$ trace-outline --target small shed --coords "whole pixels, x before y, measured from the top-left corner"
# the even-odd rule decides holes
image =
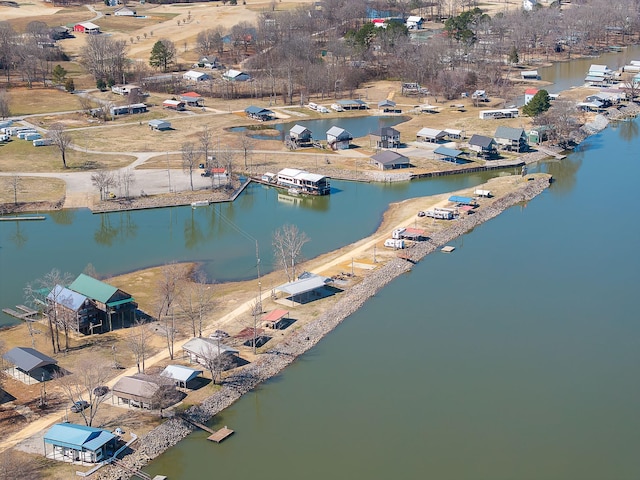
[[[264,325],[268,328],[275,329],[279,329],[283,328],[287,325],[290,311],[282,309],[275,309],[262,317],[262,321]]]
[[[82,22],[74,25],[73,31],[88,34],[97,34],[101,33],[99,26],[91,22]]]
[[[51,427],[43,436],[45,458],[67,462],[96,463],[100,462],[111,456],[115,452],[117,437],[108,431],[93,427],[68,423],[60,423]],[[52,447],[50,451],[47,447],[48,445]]]
[[[251,76],[248,74],[239,70],[229,69],[222,75],[223,79],[230,81],[234,81],[238,82],[243,81],[247,81],[251,80]]]
[[[418,131],[416,135],[417,140],[426,142],[435,143],[439,142],[439,141],[443,140],[447,133],[442,130],[434,129],[425,127]]]
[[[185,110],[185,104],[183,101],[171,99],[165,99],[162,104],[163,108],[164,108],[172,110],[181,111]]]
[[[189,383],[194,380],[204,371],[180,365],[169,365],[159,374],[163,377],[173,380],[178,387],[187,388]]]
[[[36,381],[49,380],[52,378],[52,374],[57,368],[58,361],[32,348],[26,347],[14,347],[3,355],[3,359],[14,365],[13,374],[19,379],[27,384],[31,384],[32,379]]]
[[[160,131],[167,130],[171,129],[171,123],[167,121],[163,120],[156,119],[148,121],[148,124],[151,129],[151,130]]]
[[[333,126],[326,132],[327,142],[330,147],[334,150],[349,149],[351,141],[353,140],[353,136],[349,132],[342,128],[337,126]]]
[[[360,99],[346,99],[342,100],[337,100],[336,103],[341,106],[345,110],[358,110],[367,109],[368,107],[367,103]]]
[[[221,355],[234,355],[238,354],[238,350],[229,346],[223,344],[216,340],[205,338],[195,337],[184,344],[182,348],[185,357],[189,358],[190,361],[205,365],[208,359],[217,357]]]
[[[323,296],[320,290],[325,288],[327,284],[331,282],[331,278],[321,276],[314,274],[309,274],[302,278],[279,286],[274,290],[286,293],[293,306],[297,303],[304,303],[312,301]]]
[[[200,82],[208,80],[211,78],[207,73],[195,71],[196,70],[189,70],[183,74],[183,79],[189,82]]]
[[[375,141],[376,148],[396,148],[401,145],[400,138],[400,132],[392,127],[382,127],[375,131],[370,134],[371,139]]]
[[[396,152],[386,150],[388,151],[382,151],[370,157],[370,162],[381,170],[385,170],[401,168],[407,168],[411,166],[409,158]]]
[[[204,105],[204,101],[203,97],[199,94],[195,92],[187,92],[180,95],[180,101],[184,102],[186,105],[196,107],[201,107]]]
[[[312,131],[302,125],[297,124],[289,130],[289,135],[292,141],[298,146],[307,145],[312,144],[313,141],[312,136]]]
[[[449,161],[455,163],[467,163],[467,160],[463,158],[464,152],[460,150],[449,148],[442,146],[440,146],[434,150],[434,155],[438,158],[442,160]]]
[[[422,17],[418,16],[409,16],[406,21],[406,25],[407,29],[412,30],[414,30],[421,29],[423,24],[424,20]]]
[[[275,113],[271,110],[260,107],[254,106],[250,106],[245,109],[245,114],[250,118],[260,121],[266,121],[271,120],[275,117]]]

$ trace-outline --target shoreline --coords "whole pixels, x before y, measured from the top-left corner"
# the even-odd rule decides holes
[[[349,316],[363,306],[366,301],[399,276],[410,271],[416,263],[448,242],[464,234],[483,223],[494,218],[507,209],[521,202],[533,199],[549,187],[552,181],[551,175],[543,174],[525,183],[522,187],[505,195],[472,216],[466,216],[447,229],[435,234],[427,241],[416,244],[406,251],[406,258],[393,258],[378,269],[365,276],[362,281],[345,292],[344,296],[315,320],[309,323],[293,334],[277,347],[267,351],[246,368],[225,378],[221,389],[207,398],[199,405],[190,407],[185,413],[191,418],[202,423],[206,422],[260,384],[279,374],[298,357],[308,351]],[[179,418],[173,417],[154,429],[139,440],[139,448],[121,460],[127,467],[140,469],[193,432],[196,428]],[[104,480],[128,479],[131,475],[121,468],[107,465],[104,470],[98,472],[97,478]]]

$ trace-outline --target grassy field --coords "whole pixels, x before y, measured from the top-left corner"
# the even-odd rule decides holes
[[[82,6],[72,7],[62,9],[51,15],[31,16],[19,18],[15,18],[8,20],[13,29],[20,33],[25,31],[26,27],[30,22],[37,21],[43,22],[50,27],[54,27],[64,25],[70,25],[88,20],[96,16],[86,8]]]
[[[21,116],[79,109],[79,104],[76,97],[66,92],[53,88],[46,88],[35,86],[30,89],[22,87],[16,88],[12,88],[8,90],[12,115]]]
[[[7,172],[71,172],[78,170],[105,168],[107,169],[123,167],[134,161],[134,157],[123,155],[102,155],[73,150],[67,150],[66,158],[68,169],[64,170],[59,150],[54,146],[34,147],[31,142],[16,138],[8,143],[0,145],[0,171]],[[79,145],[84,146],[80,137]]]
[[[19,176],[0,176],[0,204],[13,204],[16,200],[20,203],[41,202],[49,202],[54,203],[59,201],[65,196],[65,181],[58,179],[39,177]]]
[[[152,27],[156,24],[171,20],[179,14],[175,13],[154,13],[152,10],[146,13],[136,7],[132,8],[141,16],[135,17],[123,16],[107,15],[95,21],[96,24],[100,26],[103,31],[115,32],[127,34],[132,34],[135,39],[138,31],[147,27]]]

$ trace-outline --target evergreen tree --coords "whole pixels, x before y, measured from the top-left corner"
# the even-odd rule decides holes
[[[539,90],[535,95],[523,108],[523,113],[529,116],[534,117],[546,111],[550,108],[550,101],[548,92],[545,90]]]
[[[107,86],[105,80],[103,79],[98,79],[96,82],[96,87],[101,91],[105,91]]]
[[[57,85],[63,84],[65,81],[66,76],[68,72],[60,65],[58,64],[53,68],[52,73],[52,78],[53,82]]]
[[[173,62],[176,52],[175,45],[170,40],[162,39],[156,42],[153,47],[151,53],[149,63],[152,67],[161,68],[166,72],[169,65]]]
[[[70,93],[72,93],[75,91],[75,87],[73,79],[70,78],[66,80],[64,86],[66,91]]]

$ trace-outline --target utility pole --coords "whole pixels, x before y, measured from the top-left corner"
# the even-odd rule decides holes
[[[260,266],[259,247],[258,240],[255,241],[256,247],[256,260],[257,260],[256,264],[257,272],[258,286],[259,292],[256,307],[260,313],[262,313],[262,309],[261,296],[262,298],[261,287]]]
[[[171,192],[171,184],[170,171],[170,167],[168,153],[167,151],[166,153],[167,166],[168,176],[169,192]]]

